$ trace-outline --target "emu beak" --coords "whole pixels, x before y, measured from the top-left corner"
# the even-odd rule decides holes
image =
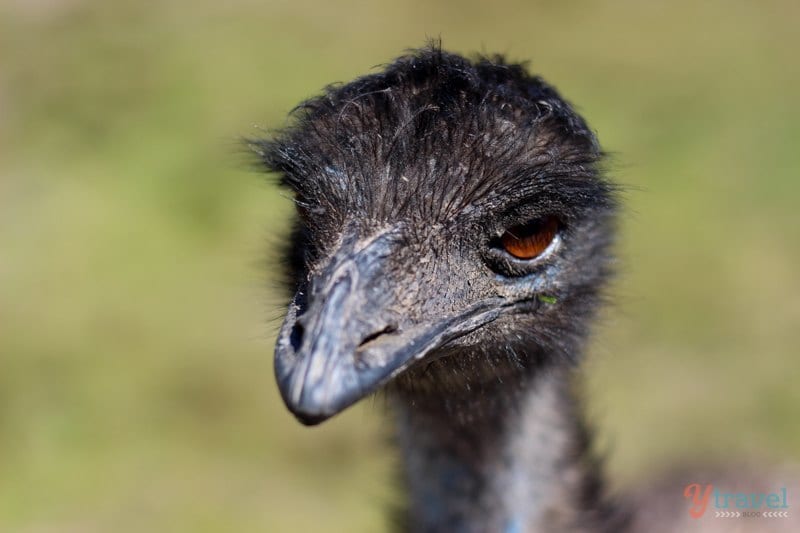
[[[391,253],[396,245],[396,237],[389,231],[366,243],[346,242],[324,270],[310,281],[308,295],[299,291],[291,303],[277,340],[275,352],[275,372],[281,394],[289,410],[305,425],[317,424],[336,414],[376,390],[413,364],[447,342],[477,329],[498,317],[505,305],[498,299],[485,300],[453,316],[427,318],[424,324],[416,324],[400,313],[394,294],[399,291],[407,293],[420,285],[409,279],[409,285],[390,281],[389,262]]]

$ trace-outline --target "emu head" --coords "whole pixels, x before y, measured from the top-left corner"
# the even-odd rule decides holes
[[[287,255],[294,294],[276,344],[275,367],[280,390],[289,409],[305,424],[319,423],[387,384],[400,390],[455,395],[568,362],[584,333],[610,267],[609,247],[614,208],[613,189],[599,174],[600,149],[589,127],[552,88],[517,64],[507,64],[500,56],[472,61],[430,47],[394,61],[382,72],[334,87],[296,109],[294,124],[274,138],[254,143],[267,167],[281,175],[282,183],[293,192],[298,216]]]

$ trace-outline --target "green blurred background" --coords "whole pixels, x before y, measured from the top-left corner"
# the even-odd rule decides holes
[[[435,36],[455,52],[502,52],[527,60],[581,109],[611,153],[615,179],[629,186],[620,248],[621,272],[616,301],[595,338],[587,374],[588,401],[617,487],[645,482],[668,463],[755,459],[770,463],[800,460],[800,214],[799,3],[791,1],[454,2],[166,1],[4,0],[0,5],[0,530],[17,532],[182,531],[373,531],[385,529],[384,509],[398,497],[391,480],[396,463],[385,439],[391,428],[378,401],[368,401],[316,429],[301,428],[283,408],[272,379],[272,342],[282,302],[271,265],[290,216],[289,202],[252,168],[237,139],[284,125],[287,111],[331,81],[350,79]]]

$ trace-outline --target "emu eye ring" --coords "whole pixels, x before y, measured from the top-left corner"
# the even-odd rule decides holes
[[[543,254],[555,239],[559,228],[559,220],[554,216],[547,216],[530,221],[525,224],[514,226],[506,230],[500,238],[503,249],[513,257],[522,260],[532,260]]]

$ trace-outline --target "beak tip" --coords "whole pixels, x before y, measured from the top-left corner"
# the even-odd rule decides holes
[[[287,408],[295,417],[299,421],[304,425],[309,426],[317,425],[331,417],[336,413],[327,412],[324,405],[320,404],[308,391],[303,391],[297,398],[293,393],[291,379],[279,380],[279,390]]]
[[[314,388],[306,388],[296,401],[284,396],[284,401],[287,407],[302,425],[311,426],[317,425],[336,415],[360,399],[361,395],[354,391],[341,390],[332,397],[326,395],[320,396]]]
[[[311,413],[306,413],[298,411],[293,412],[293,413],[297,420],[306,426],[314,426],[318,425],[328,419],[332,415]]]

